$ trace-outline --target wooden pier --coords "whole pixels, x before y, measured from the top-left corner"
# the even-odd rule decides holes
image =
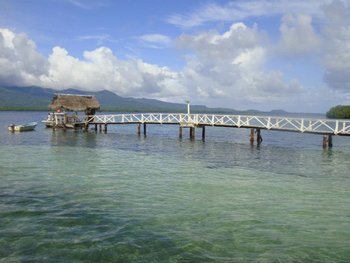
[[[129,124],[138,124],[138,134],[141,134],[141,125],[143,125],[143,134],[147,135],[147,124],[154,124],[179,125],[179,137],[183,138],[183,129],[189,129],[189,135],[190,139],[195,139],[195,129],[198,128],[202,129],[202,140],[205,140],[205,126],[221,127],[242,128],[250,129],[250,142],[260,144],[263,140],[260,130],[271,130],[291,132],[307,133],[323,135],[323,147],[333,147],[332,136],[350,136],[350,120],[317,119],[307,118],[298,118],[271,116],[234,115],[202,114],[165,113],[141,113],[139,114],[127,114],[105,115],[99,115],[87,116],[85,123],[85,129],[88,129],[90,125],[94,125],[96,132],[98,129],[107,133],[108,125]]]

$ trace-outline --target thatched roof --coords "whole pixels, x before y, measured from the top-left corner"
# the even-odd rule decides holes
[[[88,95],[82,95],[62,94],[55,94],[49,106],[50,109],[55,111],[59,109],[63,109],[69,111],[84,111],[92,109],[96,110],[100,108],[100,105],[98,101],[94,96]]]

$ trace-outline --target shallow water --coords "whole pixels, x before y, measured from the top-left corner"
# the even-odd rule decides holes
[[[322,149],[322,136],[301,134],[263,131],[264,140],[261,146],[249,145],[249,131],[243,129],[207,128],[207,141],[201,142],[199,130],[196,141],[190,141],[186,135],[179,141],[177,126],[148,125],[146,137],[136,135],[136,125],[111,127],[107,134],[93,132],[53,131],[45,128],[40,124],[34,132],[12,134],[5,129],[8,124],[14,122],[40,121],[47,114],[38,112],[0,112],[0,262],[348,262],[350,258],[350,138],[335,137],[333,149]]]

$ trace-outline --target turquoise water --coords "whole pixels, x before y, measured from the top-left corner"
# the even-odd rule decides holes
[[[23,113],[0,111],[0,262],[350,262],[350,138],[334,137],[334,149],[323,149],[321,136],[290,133],[269,132],[263,131],[264,142],[260,147],[249,145],[249,131],[242,129],[208,128],[206,142],[201,142],[199,130],[196,141],[190,141],[187,136],[179,140],[177,126],[148,126],[147,137],[137,137],[135,125],[111,127],[108,134],[91,132],[58,131],[54,132],[39,125],[35,132],[11,134],[5,128],[11,122],[39,121],[47,114],[29,112]]]

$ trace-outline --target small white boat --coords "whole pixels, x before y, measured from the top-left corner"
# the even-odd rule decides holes
[[[9,126],[8,127],[9,131],[15,132],[30,131],[34,130],[37,124],[36,122],[31,122],[31,123],[19,125],[12,124]]]

